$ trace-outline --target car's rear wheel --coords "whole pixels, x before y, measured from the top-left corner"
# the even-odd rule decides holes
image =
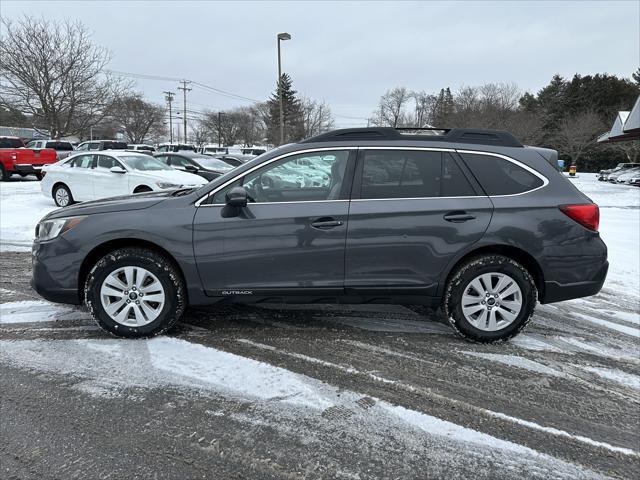
[[[11,175],[11,173],[6,170],[2,164],[0,164],[0,181],[8,181]]]
[[[442,306],[446,317],[457,333],[469,340],[485,343],[508,340],[518,334],[531,319],[537,299],[537,291],[535,283],[527,269],[513,259],[500,255],[484,255],[471,259],[460,266],[452,275],[447,284]]]
[[[181,317],[187,304],[184,283],[177,267],[169,260],[156,252],[141,248],[121,248],[110,253],[97,262],[88,275],[85,287],[85,297],[88,308],[100,326],[114,335],[131,338],[152,336],[163,333],[172,327]]]
[[[71,192],[67,186],[63,184],[57,184],[53,189],[52,195],[54,200],[55,204],[60,207],[65,207],[74,203],[74,200]]]

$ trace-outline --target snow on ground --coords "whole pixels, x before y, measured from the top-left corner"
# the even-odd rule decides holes
[[[128,387],[148,388],[171,385],[262,401],[261,408],[280,408],[278,414],[286,419],[292,413],[289,407],[294,406],[299,410],[293,414],[309,417],[312,413],[298,411],[304,408],[323,412],[340,410],[349,412],[363,397],[355,392],[334,387],[318,380],[258,361],[173,338],[161,337],[147,340],[61,340],[54,342],[0,340],[0,361],[19,366],[27,365],[40,371],[85,379],[75,387],[86,393],[110,398],[119,395]],[[370,397],[370,406],[365,413],[358,413],[354,428],[343,422],[342,429],[362,429],[361,435],[369,441],[392,432],[405,432],[417,430],[439,445],[442,450],[464,451],[466,455],[478,454],[485,458],[491,458],[508,469],[527,465],[534,470],[543,468],[559,475],[597,477],[594,473],[519,444],[505,440],[410,409]],[[598,445],[611,451],[634,456],[635,452],[602,443]]]
[[[91,317],[88,314],[70,306],[66,307],[51,304],[49,301],[21,301],[4,303],[0,304],[0,324],[26,323],[45,322],[86,319]]]
[[[52,210],[57,208],[51,198],[45,198],[40,189],[40,182],[35,180],[35,177],[28,177],[18,180],[19,177],[13,176],[11,181],[0,182],[0,251],[30,251],[35,232],[35,226],[42,217]]]

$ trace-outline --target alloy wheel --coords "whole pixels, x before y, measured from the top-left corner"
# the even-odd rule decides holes
[[[520,287],[514,279],[503,273],[492,272],[482,274],[476,277],[466,286],[462,298],[462,311],[467,321],[474,327],[484,331],[495,331],[503,329],[516,320],[523,306],[523,297]]]
[[[128,326],[144,326],[156,320],[162,311],[165,304],[165,293],[162,284],[154,274],[143,268],[136,266],[125,266],[111,272],[104,280],[101,285],[100,296],[103,308],[110,318],[120,324]]]

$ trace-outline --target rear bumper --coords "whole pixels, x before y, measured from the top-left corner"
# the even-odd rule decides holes
[[[543,298],[540,299],[540,303],[544,304],[557,302],[572,299],[585,297],[597,294],[601,290],[607,275],[609,263],[605,261],[600,268],[590,280],[573,283],[561,284],[555,281],[545,281],[545,288]]]
[[[43,164],[14,164],[14,172],[19,173],[32,174],[41,173]]]

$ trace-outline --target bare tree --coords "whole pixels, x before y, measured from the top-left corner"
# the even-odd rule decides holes
[[[238,109],[236,118],[239,124],[238,132],[238,136],[244,147],[250,147],[262,143],[266,135],[266,128],[259,110],[258,106],[251,106],[249,107],[242,107]]]
[[[324,101],[320,102],[304,97],[302,99],[302,109],[303,119],[304,137],[307,138],[328,131],[334,128],[335,123],[329,106]]]
[[[407,124],[407,115],[404,110],[405,106],[411,97],[411,93],[404,87],[395,87],[384,94],[380,99],[378,109],[375,111],[371,122],[376,125],[383,126],[399,127]]]
[[[436,101],[436,97],[423,91],[419,92],[411,92],[410,94],[415,103],[415,112],[412,124],[417,127],[427,127],[433,123],[433,115]]]
[[[111,57],[106,50],[93,44],[88,30],[80,22],[59,22],[31,18],[26,16],[14,23],[5,19],[0,20],[3,32],[0,38],[0,106],[31,116],[34,127],[44,126],[53,138],[78,133],[100,122],[106,113],[106,107],[128,87],[121,79],[110,77],[104,70]]]
[[[165,115],[163,107],[145,101],[140,94],[127,96],[117,100],[109,107],[108,111],[110,115],[124,130],[125,135],[130,143],[143,143],[148,136],[152,136],[157,137],[165,132],[165,128],[164,121]]]
[[[614,151],[622,152],[626,157],[628,162],[633,163],[637,163],[638,159],[640,156],[640,141],[635,140],[633,141],[625,141],[613,142],[607,145]]]
[[[569,117],[560,122],[555,138],[558,148],[569,156],[573,164],[577,165],[579,159],[582,154],[595,144],[597,137],[602,131],[606,130],[606,126],[598,115],[591,111],[587,111]]]

